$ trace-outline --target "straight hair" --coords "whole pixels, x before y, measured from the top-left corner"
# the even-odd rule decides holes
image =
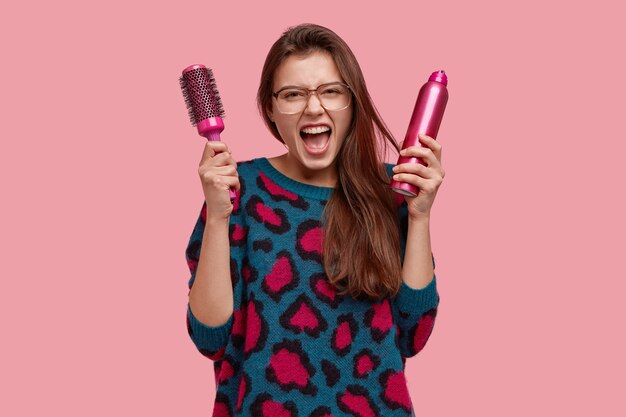
[[[336,161],[338,183],[325,206],[323,218],[322,263],[329,281],[340,295],[348,294],[356,299],[365,298],[379,300],[396,295],[402,282],[401,271],[399,224],[393,191],[389,187],[390,181],[384,165],[384,158],[390,145],[398,152],[399,146],[376,109],[368,92],[361,69],[354,55],[346,43],[335,33],[329,29],[315,24],[303,24],[287,29],[270,49],[264,64],[257,96],[258,109],[267,127],[278,140],[284,143],[275,124],[269,119],[268,110],[272,108],[272,97],[274,74],[283,61],[293,55],[305,57],[314,52],[327,52],[333,59],[345,83],[349,85],[354,95],[352,120],[348,133],[339,150]]]

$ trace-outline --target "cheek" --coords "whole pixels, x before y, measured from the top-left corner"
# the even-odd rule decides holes
[[[347,135],[350,129],[351,121],[352,123],[352,118],[351,114],[349,114],[344,117],[342,117],[336,121],[336,127],[338,128],[338,132],[341,136],[340,139],[343,140]]]
[[[279,117],[275,118],[275,123],[276,127],[282,138],[286,141],[293,141],[294,134],[295,128],[295,122],[288,120],[284,120]]]

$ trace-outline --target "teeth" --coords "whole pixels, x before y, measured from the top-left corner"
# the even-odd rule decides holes
[[[316,127],[311,127],[303,129],[301,131],[307,134],[317,134],[325,132],[330,130],[331,129],[327,126],[320,126]]]

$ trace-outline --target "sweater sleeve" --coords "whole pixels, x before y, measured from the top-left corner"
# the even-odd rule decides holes
[[[408,286],[403,280],[398,295],[392,299],[392,310],[394,322],[397,326],[399,331],[399,346],[402,357],[407,358],[414,356],[423,349],[433,329],[439,302],[439,296],[436,286],[436,274],[426,287],[419,289]],[[408,209],[405,201],[399,208],[401,251],[401,260],[404,261],[404,254],[406,246],[406,240],[408,225]],[[435,265],[435,261],[433,256],[433,268]]]
[[[244,262],[247,230],[239,213],[239,194],[234,204],[235,206],[230,218],[229,231],[231,281],[233,289],[233,312],[226,322],[217,326],[209,326],[199,321],[193,313],[188,302],[186,319],[188,334],[201,354],[215,361],[223,358],[234,327],[239,325],[237,317],[241,317],[240,312],[243,294],[243,281],[239,272]],[[200,256],[206,218],[206,202],[203,206],[192,233],[186,251],[186,258],[191,275],[188,285],[190,290],[193,285]]]

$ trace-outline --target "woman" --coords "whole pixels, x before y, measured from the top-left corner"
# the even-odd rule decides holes
[[[429,229],[430,210],[444,174],[441,164],[441,146],[431,138],[421,137],[422,147],[408,147],[405,154],[422,158],[428,165],[406,164],[393,167],[380,161],[388,145],[399,148],[372,104],[359,65],[346,43],[329,29],[309,24],[288,29],[273,45],[266,59],[257,96],[260,113],[272,134],[288,148],[285,154],[272,158],[259,158],[236,164],[224,142],[207,142],[199,169],[205,200],[186,252],[191,272],[187,330],[200,351],[214,361],[217,390],[213,416],[408,416],[413,412],[404,372],[404,361],[422,349],[431,333],[439,300],[435,281]],[[419,187],[420,193],[414,198],[396,196],[389,188],[389,175]],[[234,203],[229,202],[229,187],[238,190]]]

